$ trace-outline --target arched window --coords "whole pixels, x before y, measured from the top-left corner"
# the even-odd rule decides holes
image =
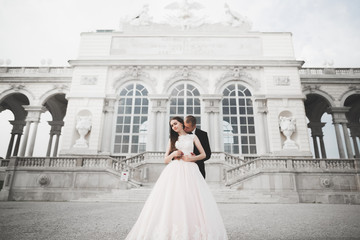
[[[146,136],[147,132],[148,110],[148,97],[147,99],[148,92],[146,88],[140,84],[128,84],[120,93],[120,99],[118,103],[118,107],[116,123],[116,127],[114,147],[114,154],[131,154],[143,152],[146,150]]]
[[[240,84],[230,84],[223,92],[222,108],[223,112],[223,124],[224,146],[225,152],[236,154],[256,154],[256,149],[255,130],[253,108],[251,93],[247,88]]]
[[[201,125],[201,114],[200,97],[199,99],[200,93],[193,85],[186,83],[183,84],[180,84],[175,87],[171,93],[170,104],[170,118],[176,116],[184,117],[188,115],[193,115],[197,120],[197,126],[200,127]]]

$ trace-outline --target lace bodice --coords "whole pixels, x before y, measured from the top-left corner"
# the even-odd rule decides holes
[[[179,150],[181,150],[184,154],[185,155],[191,155],[191,154],[193,151],[194,145],[193,140],[194,142],[194,134],[187,134],[185,135],[180,135],[175,143],[175,147]]]

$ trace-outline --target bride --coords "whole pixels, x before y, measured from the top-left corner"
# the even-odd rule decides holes
[[[221,215],[208,186],[200,172],[198,167],[195,161],[200,160],[205,158],[205,152],[197,136],[193,134],[187,134],[184,130],[184,122],[182,118],[175,117],[170,120],[170,137],[164,161],[168,164],[162,172],[152,190],[143,208],[137,221],[126,238],[126,240],[173,240],[177,239],[186,240],[226,240],[228,239]],[[199,149],[200,155],[194,156],[192,153],[194,145]]]

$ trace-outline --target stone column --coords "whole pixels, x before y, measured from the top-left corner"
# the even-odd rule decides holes
[[[61,133],[61,129],[64,124],[64,122],[62,121],[48,121],[49,125],[51,126],[50,135],[47,152],[46,156],[49,157],[51,153],[53,138],[55,135],[56,137],[54,150],[53,148],[53,156],[55,157],[57,156],[59,140]]]
[[[326,152],[323,140],[323,133],[322,129],[325,125],[327,123],[317,122],[311,122],[307,125],[311,130],[311,135],[313,139],[313,141],[315,156],[316,158],[320,158],[319,149],[317,141],[317,138],[319,138],[320,142],[321,157],[324,158],[326,158]]]
[[[24,136],[23,138],[21,147],[20,152],[20,157],[21,157],[25,156],[25,152],[26,150],[28,138],[31,125],[31,121],[26,120],[26,124]]]
[[[13,153],[12,154],[11,156],[11,152],[9,157],[13,156],[17,156],[20,144],[20,140],[23,133],[23,129],[26,123],[24,122],[26,121],[16,120],[15,121],[11,121],[9,122],[13,125],[12,134],[17,137]]]
[[[44,113],[46,110],[46,108],[42,106],[27,106],[27,105],[23,107],[27,112],[26,123],[27,121],[26,127],[25,134],[23,139],[21,153],[20,155],[23,156],[25,155],[25,151],[27,148],[28,152],[28,156],[32,156],[34,148],[34,146],[36,138],[38,124],[40,120],[41,113]],[[32,135],[29,143],[29,147],[27,147],[29,134],[31,123],[35,123],[34,124]]]
[[[348,158],[353,158],[353,154],[351,150],[351,146],[348,147],[348,146],[350,142],[349,135],[348,135],[346,126],[346,124],[344,128],[344,124],[348,123],[346,118],[345,113],[349,111],[350,107],[333,107],[329,108],[328,113],[332,114],[333,119],[333,123],[335,127],[335,130],[337,141],[339,152],[340,158],[346,158],[345,152],[341,136],[340,127],[341,124],[343,126],[344,134],[343,134],[347,148],[347,153]]]
[[[6,159],[9,159],[10,158],[13,147],[13,146],[15,135],[14,133],[11,133],[11,138],[9,142],[8,148],[6,156]]]
[[[101,153],[105,155],[110,155],[111,150],[111,146],[112,128],[114,124],[113,123],[114,118],[115,104],[117,100],[115,94],[114,96],[110,96],[105,99],[105,103],[103,112],[104,114],[103,131],[102,136],[101,149]]]
[[[206,117],[208,120],[208,135],[211,148],[213,152],[217,152],[222,151],[224,150],[222,144],[221,146],[222,130],[222,121],[219,122],[220,117],[221,105],[222,95],[218,94],[211,94],[207,95],[202,95],[202,98],[204,102],[205,106],[204,110],[206,115]]]
[[[260,154],[268,153],[270,152],[269,139],[268,134],[267,115],[268,111],[266,101],[266,99],[262,97],[256,97],[255,102],[255,106],[254,110],[258,109],[257,110],[256,126],[256,135],[258,136],[257,141],[257,152]]]
[[[158,151],[163,152],[167,146],[168,136],[168,131],[167,133],[169,122],[167,118],[168,103],[169,97],[168,95],[162,95],[152,94],[149,95],[150,107],[151,105],[150,114],[149,125],[148,138],[147,142],[151,144],[147,148],[148,151]]]
[[[348,124],[353,142],[355,152],[355,156],[356,158],[360,158],[359,146],[358,145],[357,138],[360,138],[360,123],[354,123],[352,122]]]

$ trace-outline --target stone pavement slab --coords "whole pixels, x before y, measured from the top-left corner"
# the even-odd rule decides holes
[[[140,213],[143,203],[61,202],[0,202],[0,239],[8,240],[33,239],[40,240],[97,239],[105,240],[124,239]],[[221,213],[229,236],[229,240],[248,239],[360,239],[360,205],[280,204],[218,204]]]

